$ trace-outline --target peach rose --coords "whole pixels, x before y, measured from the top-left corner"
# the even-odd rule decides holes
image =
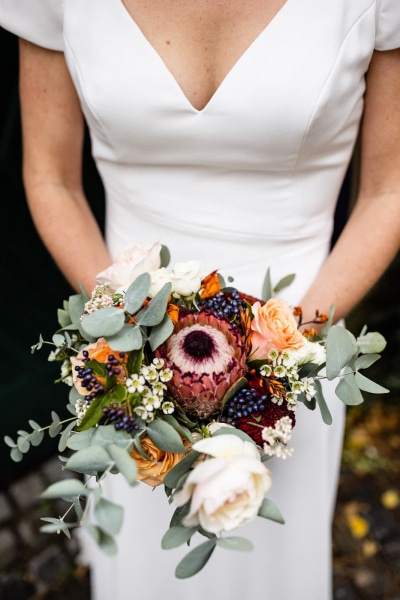
[[[155,487],[162,484],[165,476],[174,466],[180,462],[185,455],[163,451],[155,446],[147,435],[140,441],[144,451],[152,460],[146,460],[134,447],[130,453],[131,457],[135,460],[138,470],[137,475],[137,479],[153,487]],[[186,445],[186,440],[183,444]]]
[[[83,367],[85,364],[83,351],[87,352],[90,360],[95,360],[99,363],[106,364],[108,356],[113,355],[122,366],[127,362],[128,358],[127,352],[121,359],[120,352],[111,349],[105,338],[101,337],[94,343],[89,344],[75,357],[71,357],[73,380],[74,385],[80,394],[85,395],[88,393],[86,389],[80,385],[81,380],[78,377],[78,373],[75,368],[77,366]],[[123,380],[126,375],[125,369],[121,369],[119,380]],[[103,381],[98,377],[99,382]]]
[[[279,351],[286,349],[299,349],[306,343],[306,339],[297,328],[297,323],[287,302],[281,299],[270,299],[267,303],[262,306],[260,302],[255,302],[252,307],[254,317],[251,323],[250,339],[252,344],[252,350],[251,359],[257,359],[266,358],[270,350],[274,348]]]

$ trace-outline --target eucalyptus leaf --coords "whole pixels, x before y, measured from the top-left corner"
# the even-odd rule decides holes
[[[60,432],[62,428],[62,425],[59,423],[61,422],[53,422],[50,426],[48,432],[48,433],[51,438],[55,438]]]
[[[80,318],[84,311],[85,307],[85,297],[81,294],[76,294],[70,296],[68,300],[68,309],[72,324],[79,324]]]
[[[180,436],[186,439],[190,442],[193,442],[193,438],[190,430],[185,426],[177,421],[177,420],[173,415],[169,415],[167,414],[163,416],[163,421],[167,422],[169,424],[178,432]]]
[[[89,447],[91,444],[94,432],[94,430],[90,429],[80,432],[74,432],[71,436],[67,441],[67,448],[74,450],[80,450]]]
[[[165,268],[169,265],[171,258],[170,252],[168,247],[164,245],[161,245],[160,256],[160,266],[161,268]]]
[[[262,503],[258,512],[258,516],[274,521],[281,524],[285,523],[284,519],[280,511],[276,505],[270,500],[265,497]]]
[[[58,445],[58,449],[61,453],[62,452],[67,448],[68,441],[70,437],[72,434],[71,433],[72,429],[76,426],[77,422],[77,420],[72,420],[65,428],[62,432],[60,438]]]
[[[51,417],[54,424],[59,424],[60,422],[60,418],[58,414],[54,411],[51,411]]]
[[[54,483],[49,486],[41,493],[40,497],[44,499],[50,499],[59,498],[67,496],[69,497],[78,496],[87,496],[89,492],[83,483],[79,480],[75,478],[68,478]]]
[[[124,300],[124,307],[125,311],[132,315],[135,314],[142,308],[143,304],[148,296],[149,291],[151,282],[151,278],[149,273],[143,273],[136,278],[129,286],[126,292]]]
[[[13,439],[9,436],[4,436],[4,442],[11,448],[16,448],[17,446],[17,445]]]
[[[30,447],[30,442],[26,439],[22,437],[18,437],[17,440],[17,444],[19,451],[23,453],[27,453],[29,451]]]
[[[273,293],[275,295],[281,291],[283,289],[290,286],[293,282],[296,276],[295,274],[290,274],[280,279],[278,283],[274,286]]]
[[[262,299],[266,302],[273,297],[273,291],[271,279],[271,275],[270,268],[268,268],[263,282],[262,289]]]
[[[202,569],[208,561],[212,554],[216,546],[216,539],[214,538],[201,544],[189,552],[180,562],[175,571],[176,578],[182,579],[190,577],[194,575]]]
[[[44,533],[64,533],[70,540],[71,536],[68,524],[66,524],[63,520],[62,522],[61,518],[57,524],[50,524],[44,525],[40,527],[40,531]]]
[[[323,393],[322,386],[320,380],[316,379],[314,381],[314,385],[316,392],[315,398],[320,410],[322,418],[325,424],[329,425],[332,424],[332,416],[327,404]]]
[[[161,543],[161,547],[164,549],[170,549],[178,547],[183,544],[188,542],[197,530],[196,526],[191,527],[179,526],[174,526],[167,530],[167,531],[162,538]]]
[[[122,329],[125,322],[125,312],[119,308],[113,307],[104,307],[86,315],[81,322],[81,329],[86,333],[96,338],[104,337],[108,339],[109,336],[115,335]]]
[[[228,550],[243,551],[251,551],[254,547],[251,541],[245,538],[237,536],[232,536],[228,537],[220,537],[216,539],[217,546],[221,547]]]
[[[190,499],[188,502],[183,505],[176,508],[172,516],[170,523],[170,528],[173,527],[178,526],[182,526],[182,521],[187,514],[189,513],[190,509]]]
[[[92,537],[101,550],[108,556],[113,556],[117,554],[118,549],[115,541],[113,537],[108,534],[99,527],[93,524],[85,525],[85,528]]]
[[[83,509],[80,501],[78,497],[75,497],[73,500],[74,509],[77,517],[80,522],[83,516]]]
[[[165,314],[163,320],[158,324],[152,327],[148,340],[151,348],[153,351],[166,341],[170,336],[173,332],[174,328],[174,324],[167,314]]]
[[[34,446],[39,446],[42,441],[43,441],[44,435],[44,431],[42,430],[39,431],[40,430],[34,430],[30,436],[30,441],[33,447]]]
[[[182,477],[189,472],[193,464],[200,455],[197,451],[192,450],[168,472],[164,478],[163,482],[168,488],[174,489],[177,487],[178,483]]]
[[[328,380],[334,379],[340,375],[342,368],[346,366],[357,353],[357,344],[355,338],[348,330],[343,327],[334,325],[330,328],[326,340],[326,371]]]
[[[94,430],[92,440],[92,444],[97,444],[100,446],[107,447],[112,444],[114,444],[122,448],[127,448],[129,444],[132,440],[131,436],[125,431],[121,430],[117,431],[112,423],[109,425],[105,425],[99,426]]]
[[[111,349],[115,351],[128,352],[141,349],[143,342],[143,337],[140,328],[136,325],[128,324],[126,323],[116,334],[107,337],[107,341]]]
[[[120,530],[122,525],[124,508],[123,507],[101,497],[100,500],[95,504],[94,511],[94,517],[104,532],[110,535],[116,535]]]
[[[354,367],[356,370],[368,368],[382,357],[378,354],[370,354],[366,353],[368,354],[363,354],[358,357],[355,361],[354,363]]]
[[[234,435],[245,441],[248,441],[254,444],[254,442],[250,436],[243,431],[235,428],[233,427],[221,427],[212,434],[213,438],[214,436],[227,435]]]
[[[11,449],[10,454],[11,459],[15,462],[21,462],[23,458],[23,453],[18,449],[20,448],[16,447]]]
[[[127,482],[131,485],[136,484],[137,470],[136,464],[130,455],[128,451],[114,444],[112,444],[107,447],[108,452],[114,461],[120,472],[125,478]]]
[[[354,379],[357,386],[362,390],[372,394],[379,394],[388,393],[389,391],[388,389],[378,384],[358,372],[354,374]]]
[[[355,381],[355,377],[350,368],[346,368],[344,374],[341,378],[335,389],[335,392],[339,399],[343,401],[347,405],[352,406],[361,404],[364,400],[364,399]]]
[[[30,419],[29,422],[30,427],[34,430],[40,430],[41,428],[41,426],[35,421]]]
[[[136,322],[141,326],[155,326],[162,322],[164,318],[169,297],[171,293],[172,284],[168,282],[163,286],[151,300],[136,316]]]
[[[62,309],[58,309],[57,312],[57,320],[60,326],[60,327],[64,328],[71,324],[71,319],[68,310]]]
[[[67,468],[73,471],[90,475],[95,475],[99,472],[103,472],[111,465],[112,461],[106,450],[100,446],[95,446],[93,445],[78,451],[70,457],[66,464]]]
[[[180,436],[172,426],[160,419],[156,419],[148,425],[147,430],[148,435],[153,443],[160,449],[169,452],[180,454],[185,454],[186,450]]]
[[[387,343],[383,335],[378,332],[369,332],[364,335],[360,335],[357,339],[357,344],[360,352],[364,354],[369,353],[379,353],[383,351]]]

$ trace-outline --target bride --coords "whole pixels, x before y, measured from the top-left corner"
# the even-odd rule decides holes
[[[234,277],[236,287],[258,297],[266,269],[270,267],[274,281],[291,272],[297,277],[285,296],[291,304],[301,304],[306,318],[335,304],[337,320],[346,316],[375,284],[398,251],[400,235],[400,5],[398,0],[202,0],[191,2],[167,0],[0,0],[0,24],[20,37],[20,84],[24,157],[23,171],[26,194],[34,223],[46,247],[73,288],[93,288],[96,274],[108,266],[121,250],[132,243],[161,241],[171,249],[172,263],[200,258],[205,273],[215,269]],[[239,600],[261,596],[267,600],[328,600],[331,596],[331,527],[344,421],[344,408],[331,392],[332,426],[327,427],[316,413],[299,414],[293,438],[294,457],[275,465],[272,498],[285,516],[286,525],[254,522],[243,528],[243,535],[254,540],[254,553],[221,553],[195,578],[178,582],[173,575],[180,551],[161,551],[159,539],[168,526],[170,511],[163,495],[143,485],[130,491],[117,475],[109,479],[105,495],[125,506],[125,526],[119,540],[119,554],[111,559],[84,542],[91,568],[93,600],[127,600],[143,593],[151,600],[161,596]],[[84,121],[89,126],[93,155],[106,190],[106,241],[102,236],[85,197],[81,179]],[[330,253],[333,217],[338,194],[360,132],[362,161],[359,195],[344,231]]]

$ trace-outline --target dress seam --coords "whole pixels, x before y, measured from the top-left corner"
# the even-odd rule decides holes
[[[320,100],[327,86],[334,71],[349,35],[358,24],[371,9],[375,4],[375,7],[380,0],[373,0],[366,10],[360,15],[350,28],[344,37],[332,65],[326,78],[325,82],[322,86],[314,105],[314,107],[311,113],[306,127],[303,136],[299,149],[296,162],[291,175],[292,179],[296,175],[305,143],[314,120]]]

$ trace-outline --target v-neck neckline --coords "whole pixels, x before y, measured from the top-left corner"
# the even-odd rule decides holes
[[[183,90],[179,82],[174,75],[163,58],[141,29],[133,17],[127,9],[121,0],[116,0],[121,7],[122,11],[145,43],[153,52],[162,64],[166,73],[172,81],[174,85],[179,91],[185,102],[194,113],[200,115],[207,111],[208,107],[212,104],[215,98],[226,85],[228,81],[241,62],[246,59],[247,56],[260,39],[266,36],[269,31],[285,10],[288,4],[290,4],[291,0],[286,0],[285,2],[255,38],[249,44],[228,70],[211,96],[203,107],[199,109],[194,106]]]

